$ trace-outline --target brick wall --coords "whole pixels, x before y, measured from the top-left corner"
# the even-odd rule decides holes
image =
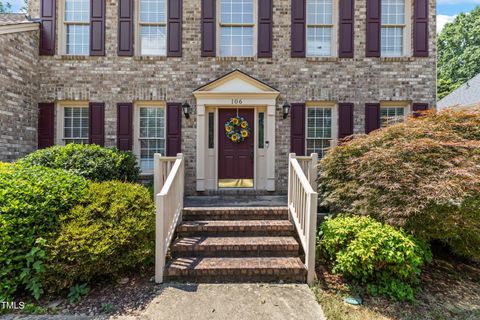
[[[37,143],[37,109],[38,79],[36,70],[38,59],[38,31],[27,31],[0,35],[0,157],[0,161],[12,161],[35,150]]]
[[[194,105],[194,99],[191,93],[196,88],[237,68],[277,88],[281,93],[277,106],[276,170],[278,179],[276,185],[278,192],[285,192],[287,175],[287,160],[290,142],[289,135],[283,134],[290,131],[290,117],[283,121],[281,108],[284,98],[293,103],[309,100],[333,100],[355,103],[354,124],[355,133],[364,133],[364,103],[382,100],[408,100],[435,105],[435,65],[436,45],[435,0],[430,0],[430,56],[426,58],[365,58],[365,0],[357,0],[355,11],[355,57],[351,59],[321,58],[290,58],[290,0],[274,0],[273,37],[273,59],[241,58],[200,58],[200,0],[184,0],[183,22],[183,58],[163,58],[117,57],[117,0],[106,0],[106,57],[72,57],[68,56],[40,57],[39,77],[40,83],[39,99],[43,102],[62,100],[81,100],[102,101],[106,102],[106,146],[113,146],[116,142],[116,103],[138,100],[163,100],[181,102],[187,99]],[[183,118],[182,147],[187,159],[187,188],[191,194],[195,188],[196,122],[194,114],[189,120]],[[39,17],[39,0],[31,0],[30,12],[33,17]]]

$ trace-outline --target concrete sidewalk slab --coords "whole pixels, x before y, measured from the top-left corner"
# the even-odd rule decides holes
[[[126,316],[118,316],[110,318],[123,320],[136,319],[146,319],[207,320],[267,320],[271,319],[280,320],[324,320],[325,317],[321,308],[308,286],[303,284],[166,284],[161,286],[158,296],[153,299],[144,311],[139,314]]]

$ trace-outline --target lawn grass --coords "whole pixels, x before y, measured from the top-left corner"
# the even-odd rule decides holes
[[[359,306],[349,305],[343,301],[343,297],[352,295],[356,296],[355,292],[360,291],[340,276],[332,274],[328,266],[320,265],[317,269],[317,274],[319,281],[312,289],[318,301],[321,305],[328,320],[414,320],[480,320],[480,264],[466,261],[453,257],[444,257],[434,259],[432,263],[425,267],[422,274],[422,283],[421,290],[417,295],[415,303],[402,303],[389,300],[383,297],[373,297],[363,294],[363,305]]]

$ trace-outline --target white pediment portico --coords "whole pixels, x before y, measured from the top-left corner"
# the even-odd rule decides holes
[[[280,94],[276,89],[266,84],[261,81],[250,76],[238,70],[235,70],[195,90],[192,94],[197,98],[220,98],[223,96],[231,97],[231,95],[237,96],[242,94],[247,98],[256,98],[275,99]]]
[[[247,143],[252,144],[254,169],[253,189],[275,191],[275,138],[276,100],[279,95],[279,91],[265,83],[239,70],[235,70],[198,88],[193,93],[196,99],[197,112],[196,113],[197,127],[196,148],[197,146],[196,187],[197,191],[214,190],[223,188],[219,181],[224,180],[219,174],[222,163],[222,154],[218,147],[222,140],[224,124],[221,119],[221,115],[230,112],[238,116],[253,114],[249,120],[254,130]],[[231,144],[230,148],[234,150],[235,146]]]

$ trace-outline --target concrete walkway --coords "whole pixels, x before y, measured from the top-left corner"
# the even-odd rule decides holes
[[[186,284],[171,285],[162,285],[161,292],[150,303],[145,310],[133,315],[112,317],[111,319],[131,320],[138,319],[210,320],[218,319],[223,320],[267,320],[271,319],[280,320],[325,320],[324,314],[311,291],[307,285],[293,284]]]

